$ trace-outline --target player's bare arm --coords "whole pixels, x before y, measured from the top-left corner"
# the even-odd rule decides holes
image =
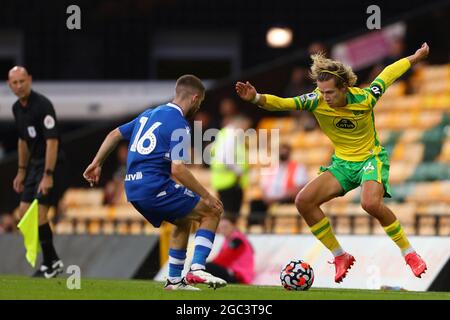
[[[24,187],[23,183],[26,175],[26,172],[29,160],[29,151],[25,140],[24,140],[20,138],[18,140],[18,171],[16,176],[13,182],[13,188],[17,193],[21,193],[23,191]]]
[[[43,195],[47,195],[49,191],[53,186],[54,181],[53,180],[53,174],[56,164],[58,152],[58,146],[59,144],[58,139],[52,139],[47,139],[46,142],[45,168],[44,174],[39,185],[38,189],[38,193],[42,193]]]
[[[112,151],[116,148],[117,144],[121,141],[123,137],[118,128],[116,128],[109,133],[103,142],[98,151],[95,157],[89,166],[88,166],[82,176],[90,183],[91,187],[99,182],[102,167],[104,162]]]
[[[181,160],[174,160],[171,167],[172,175],[186,187],[199,195],[204,199],[205,199],[207,203],[210,207],[223,212],[223,205],[221,201],[210,194],[198,181]]]
[[[422,44],[422,45],[414,54],[401,59],[386,67],[383,70],[377,77],[372,84],[379,87],[379,92],[384,92],[393,82],[404,74],[410,67],[427,58],[429,52],[429,48],[426,42]],[[383,81],[377,81],[381,79]]]

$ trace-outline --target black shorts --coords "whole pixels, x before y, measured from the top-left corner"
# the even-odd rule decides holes
[[[24,183],[24,190],[20,196],[20,200],[23,202],[31,203],[37,196],[40,204],[51,206],[56,206],[66,189],[65,164],[61,162],[56,163],[53,179],[54,183],[53,187],[46,196],[37,194],[38,187],[43,176],[45,168],[45,160],[31,160],[28,167]]]
[[[224,211],[230,214],[235,216],[239,216],[241,208],[243,197],[243,191],[239,184],[237,184],[232,187],[227,189],[220,190],[218,191],[220,199],[222,202],[224,207]]]

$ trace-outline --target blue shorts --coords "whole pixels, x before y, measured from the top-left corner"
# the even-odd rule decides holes
[[[192,191],[181,185],[172,182],[166,189],[162,191],[155,197],[149,197],[149,199],[139,200],[133,200],[129,202],[155,227],[159,227],[163,221],[167,221],[173,223],[176,219],[185,217],[187,215],[192,211],[199,201],[200,197]]]

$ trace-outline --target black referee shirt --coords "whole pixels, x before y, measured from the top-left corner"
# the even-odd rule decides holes
[[[13,112],[18,130],[18,134],[20,138],[26,141],[30,155],[30,160],[45,160],[46,140],[47,139],[55,138],[59,140],[59,137],[57,121],[54,109],[52,103],[44,96],[32,90],[28,99],[28,102],[26,106],[22,106],[18,99],[13,105]],[[62,152],[60,146],[58,148],[58,160],[61,160]]]

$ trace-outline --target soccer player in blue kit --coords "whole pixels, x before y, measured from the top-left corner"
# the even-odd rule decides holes
[[[133,120],[111,131],[101,145],[94,159],[82,175],[92,186],[98,183],[104,161],[122,139],[130,140],[128,152],[127,173],[125,180],[125,188],[128,201],[155,227],[159,227],[163,220],[172,223],[175,227],[170,239],[169,262],[169,274],[164,288],[168,290],[200,290],[191,284],[203,283],[215,288],[226,286],[226,281],[205,272],[205,264],[213,244],[217,227],[223,210],[223,204],[199,183],[185,165],[189,158],[190,140],[190,128],[187,120],[197,112],[204,98],[205,89],[200,79],[192,75],[183,75],[176,81],[175,96],[172,102],[145,111]],[[195,245],[191,267],[186,276],[182,278],[192,221],[198,221],[200,225],[195,236]],[[182,185],[171,179],[172,174]]]

